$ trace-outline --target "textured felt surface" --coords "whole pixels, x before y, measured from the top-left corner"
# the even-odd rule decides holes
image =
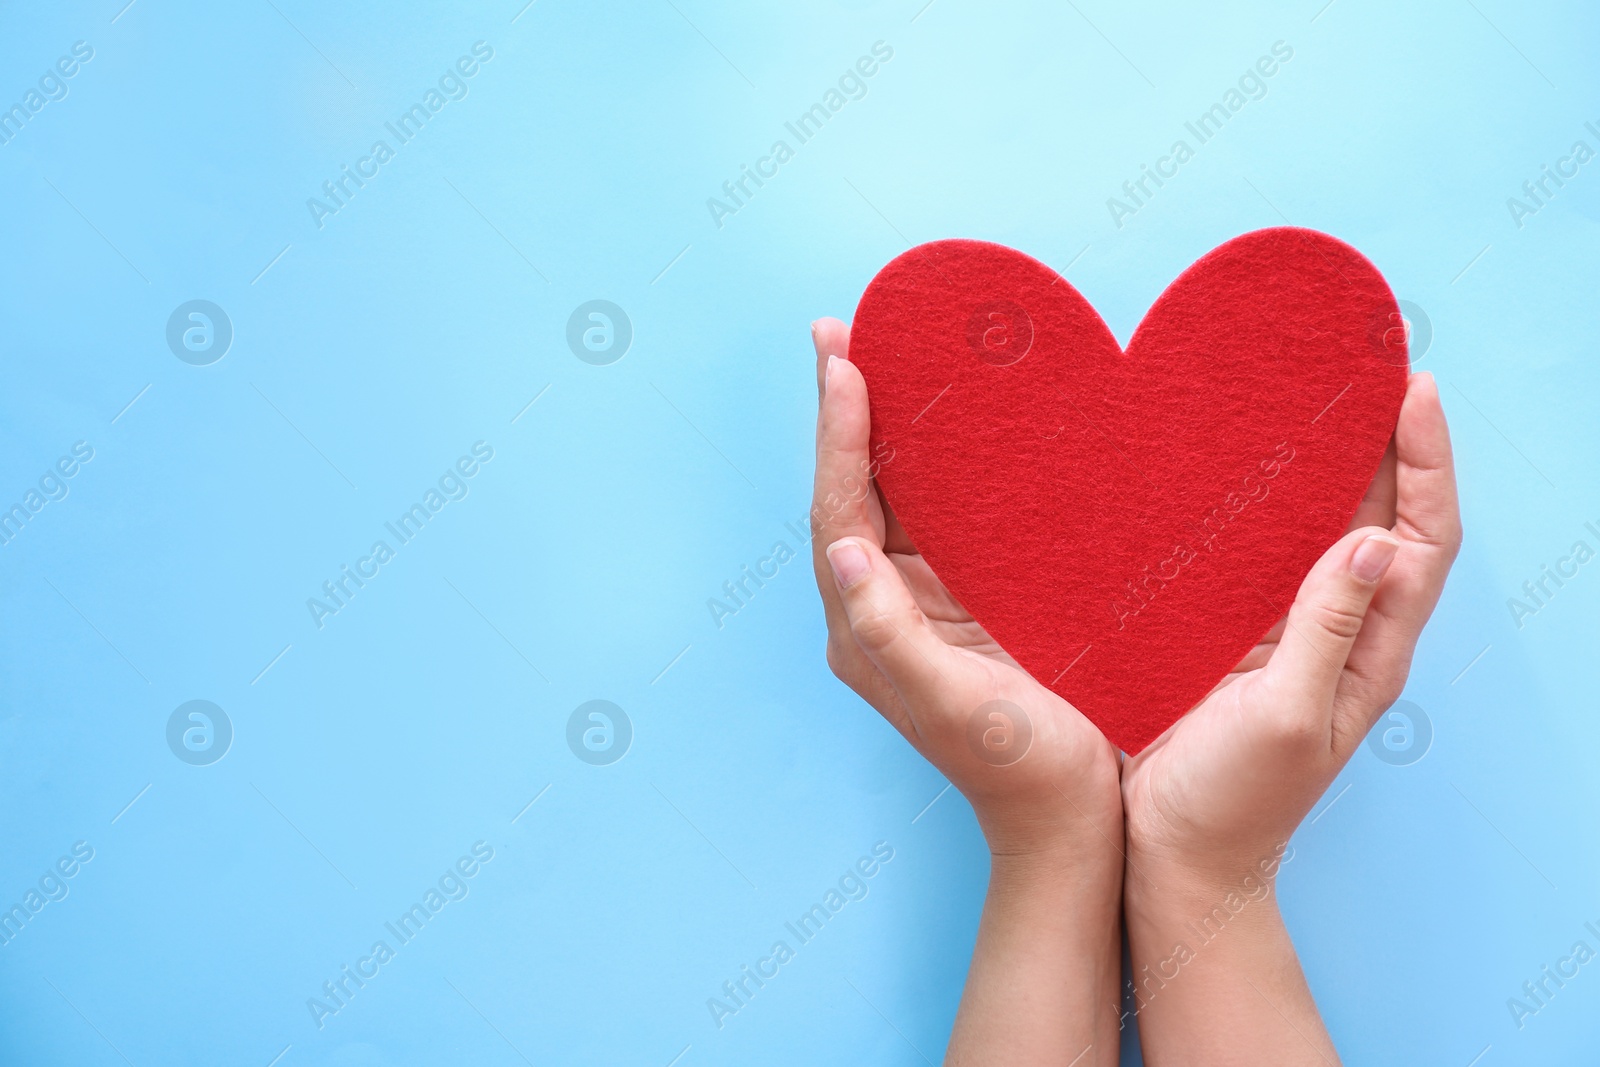
[[[1193,264],[1157,299],[1124,351],[1088,301],[1048,266],[1005,246],[966,240],[938,241],[911,249],[878,272],[859,302],[852,329],[851,356],[869,383],[874,455],[893,453],[878,477],[885,496],[916,546],[953,594],[1025,669],[1085,713],[1119,748],[1137,753],[1204,696],[1286,611],[1309,567],[1344,531],[1374,474],[1396,422],[1408,372],[1405,338],[1396,302],[1380,272],[1354,248],[1314,230],[1275,227],[1235,237]]]

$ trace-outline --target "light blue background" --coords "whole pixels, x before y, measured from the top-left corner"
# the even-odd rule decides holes
[[[1432,750],[1408,767],[1360,751],[1299,835],[1280,892],[1310,980],[1347,1063],[1579,1064],[1600,1056],[1600,961],[1587,967],[1519,1031],[1505,1003],[1600,921],[1595,647],[1600,562],[1591,563],[1519,630],[1505,601],[1599,522],[1595,361],[1599,161],[1518,228],[1505,202],[1600,122],[1592,6],[1500,0],[1193,5],[886,0],[771,7],[700,0],[412,5],[101,0],[0,10],[0,104],[16,101],[79,39],[95,56],[0,152],[1,502],[8,507],[80,439],[96,455],[0,554],[1,903],[10,905],[79,839],[96,855],[0,954],[0,1043],[13,1063],[252,1064],[912,1064],[939,1060],[957,1003],[986,881],[986,853],[968,806],[824,667],[821,617],[803,553],[719,630],[705,601],[790,534],[808,507],[814,398],[807,322],[850,312],[871,274],[910,243],[961,235],[1010,243],[1065,271],[1124,340],[1168,281],[1223,239],[1288,220],[1353,242],[1431,319],[1435,340],[1417,365],[1439,376],[1460,464],[1468,540],[1406,690],[1434,723]],[[305,1005],[479,839],[496,858],[321,1031]],[[495,457],[338,615],[316,628],[305,602],[481,439]],[[321,230],[304,204],[480,39],[495,58]],[[880,840],[895,858],[720,1031],[705,1003]],[[1280,39],[1294,58],[1120,230],[1105,204]],[[735,215],[716,226],[705,204],[879,40],[894,58]],[[567,715],[594,697],[619,703],[636,729],[631,751],[611,767],[582,764],[564,742]],[[194,297],[225,307],[236,337],[220,363],[190,367],[165,346],[167,315]],[[591,367],[565,346],[567,315],[593,297],[625,307],[636,337],[620,363]],[[221,762],[194,768],[166,748],[167,716],[191,698],[221,704],[237,733]]]

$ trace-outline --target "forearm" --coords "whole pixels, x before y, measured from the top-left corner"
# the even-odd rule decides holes
[[[1229,879],[1166,871],[1154,865],[1149,869],[1129,873],[1125,890],[1126,914],[1132,958],[1134,997],[1130,1010],[1137,1021],[1144,1061],[1151,1067],[1257,1064],[1327,1067],[1340,1061],[1318,1012],[1276,902],[1271,881],[1250,873]]]
[[[1093,862],[998,855],[993,858],[990,883],[970,971],[945,1061],[960,1067],[1111,1067],[1118,1062],[1118,1019],[1116,1011],[1121,965],[1121,865],[1102,862],[1097,852]]]

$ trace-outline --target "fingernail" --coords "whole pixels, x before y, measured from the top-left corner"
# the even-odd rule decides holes
[[[810,325],[810,330],[814,339],[818,330],[818,325],[821,320],[815,320]]]
[[[824,386],[825,390],[831,381],[831,376],[837,363],[840,362],[839,357],[835,355],[829,355],[825,368]]]
[[[843,589],[848,589],[868,573],[870,569],[870,563],[865,553],[854,541],[840,541],[829,547],[827,555],[837,583]]]
[[[1350,566],[1352,574],[1362,582],[1375,583],[1382,578],[1392,563],[1399,547],[1399,542],[1390,535],[1372,535],[1362,542],[1354,552]]]

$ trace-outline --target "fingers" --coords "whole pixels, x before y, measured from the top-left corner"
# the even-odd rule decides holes
[[[947,668],[952,667],[949,649],[934,633],[900,574],[875,542],[861,537],[845,537],[831,544],[826,553],[829,569],[841,600],[850,633],[859,648],[890,683],[908,708],[937,706],[942,692],[950,688]]]
[[[1366,526],[1393,527],[1395,520],[1396,492],[1396,448],[1392,437],[1382,457],[1377,471],[1347,530],[1352,530]]]
[[[904,730],[890,708],[889,688],[851,638],[839,591],[826,560],[826,548],[841,536],[860,536],[881,543],[882,535],[874,521],[875,492],[868,477],[867,444],[870,427],[864,381],[856,369],[836,354],[848,350],[848,328],[837,320],[823,319],[814,324],[813,337],[817,352],[820,394],[817,435],[817,452],[813,504],[810,515],[814,571],[828,626],[828,662],[837,675]],[[836,381],[828,382],[830,366]]]
[[[1395,535],[1401,545],[1395,564],[1375,596],[1363,628],[1351,652],[1338,697],[1339,732],[1353,745],[1367,732],[1375,718],[1401,694],[1419,635],[1436,605],[1461,542],[1462,533],[1449,433],[1433,376],[1421,372],[1411,377],[1395,436],[1397,497]]]
[[[819,406],[814,497],[811,511],[813,560],[818,584],[827,611],[831,631],[843,619],[837,589],[826,564],[826,548],[845,535],[862,537],[881,545],[883,533],[874,516],[875,491],[871,483],[868,456],[869,417],[865,383],[858,370],[847,361],[830,354],[823,356],[824,390]]]
[[[811,326],[813,342],[817,356],[816,370],[819,399],[823,392],[824,378],[828,356],[833,355],[848,360],[849,336],[849,326],[835,318],[825,317],[815,321]]]
[[[1349,533],[1326,552],[1308,574],[1287,617],[1282,637],[1263,674],[1276,705],[1274,712],[1296,731],[1309,731],[1327,737],[1335,695],[1348,658],[1360,632],[1371,601],[1400,548],[1400,540],[1382,527],[1368,527]]]
[[[1396,531],[1408,544],[1434,550],[1431,562],[1443,576],[1458,550],[1462,536],[1452,451],[1448,428],[1433,375],[1423,372],[1411,376],[1395,435],[1396,461]]]
[[[865,382],[858,369],[846,360],[829,355],[824,362],[824,392],[820,402],[812,521],[833,539],[850,534],[869,536],[882,543],[882,532],[872,508],[873,487],[871,481],[873,471],[868,452],[870,421]]]

